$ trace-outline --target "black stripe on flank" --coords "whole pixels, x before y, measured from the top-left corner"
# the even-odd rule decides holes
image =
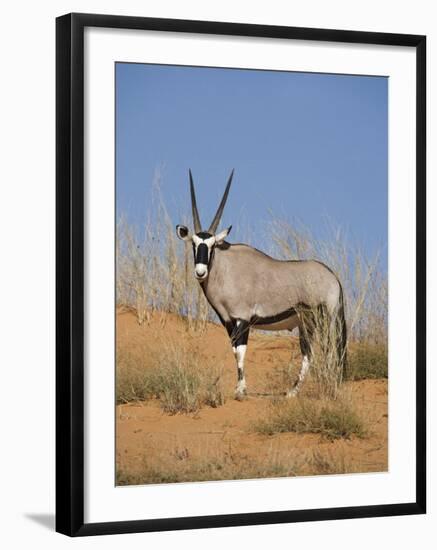
[[[297,314],[297,309],[293,307],[284,311],[272,316],[263,317],[253,316],[249,324],[254,325],[265,325],[274,324],[289,318]],[[297,306],[299,310],[308,309],[304,304],[300,304]]]

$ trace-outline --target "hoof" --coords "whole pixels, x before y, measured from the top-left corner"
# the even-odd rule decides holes
[[[243,391],[245,392],[236,392],[235,395],[235,400],[239,401],[243,401],[243,400],[247,399],[247,392]]]
[[[296,388],[292,388],[294,389],[288,391],[286,394],[286,398],[289,399],[294,398],[298,395],[298,391],[300,391]]]
[[[243,400],[243,399],[247,398],[247,390],[245,386],[237,386],[236,390],[235,391],[235,399],[239,401]]]

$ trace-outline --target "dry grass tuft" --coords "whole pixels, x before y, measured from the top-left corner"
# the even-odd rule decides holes
[[[315,384],[317,397],[321,399],[336,399],[338,395],[343,378],[347,355],[346,349],[341,348],[344,327],[340,317],[331,318],[324,307],[310,308],[298,310],[298,314],[302,328],[309,343],[311,362],[311,376]]]
[[[353,380],[388,378],[388,353],[387,346],[382,344],[375,344],[363,342],[355,344],[349,348],[349,356],[348,367],[346,371],[346,379]]]
[[[362,471],[362,467],[360,463],[355,463],[348,459],[344,451],[340,449],[335,452],[331,450],[326,450],[322,451],[319,449],[314,449],[311,454],[308,461],[308,465],[313,475],[329,475],[340,474],[357,473]]]
[[[358,415],[352,403],[345,399],[338,399],[334,401],[303,398],[296,398],[272,404],[272,408],[269,417],[255,425],[255,431],[268,435],[290,432],[299,433],[311,433],[318,434],[330,440],[339,439],[349,439],[354,436],[361,438],[365,437],[367,433],[364,420]]]
[[[186,413],[196,413],[202,406],[219,407],[225,403],[225,396],[222,383],[222,369],[214,365],[201,367],[198,359],[182,347],[173,347],[167,345],[159,355],[151,353],[141,360],[123,351],[118,351],[117,358],[118,363],[116,384],[117,392],[117,403],[124,403],[155,398],[159,400],[163,410],[169,414]]]

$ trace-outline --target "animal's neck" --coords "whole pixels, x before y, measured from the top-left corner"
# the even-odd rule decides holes
[[[213,305],[211,301],[210,296],[208,289],[212,290],[211,289],[217,285],[223,284],[222,269],[222,264],[224,257],[228,252],[232,245],[229,243],[224,242],[223,245],[215,247],[211,261],[210,261],[208,277],[206,281],[200,282],[202,289],[208,301]]]

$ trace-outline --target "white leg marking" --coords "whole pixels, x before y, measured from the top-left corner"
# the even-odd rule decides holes
[[[294,387],[287,393],[287,397],[295,397],[298,393],[303,382],[308,371],[310,366],[310,362],[308,356],[304,355],[302,361],[302,365],[299,373],[298,380]]]
[[[310,364],[309,361],[308,356],[305,355],[303,358],[302,363],[301,370],[299,376],[299,381],[303,381],[309,369]]]
[[[244,360],[246,352],[247,345],[239,345],[233,349],[237,364],[238,374],[238,381],[236,389],[236,394],[241,395],[246,392],[246,383],[244,373]]]

